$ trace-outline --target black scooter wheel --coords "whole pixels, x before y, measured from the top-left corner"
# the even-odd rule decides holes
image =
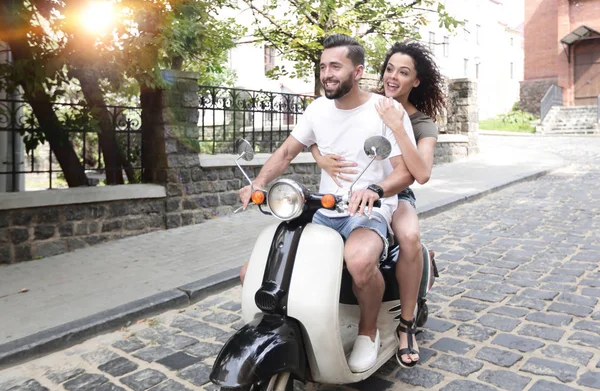
[[[428,319],[428,307],[426,303],[422,302],[423,303],[419,303],[416,322],[417,327],[423,327],[426,323]]]
[[[269,382],[267,381],[262,384],[258,384],[251,388],[251,391],[268,391],[269,387]],[[287,383],[285,389],[287,391],[293,391],[293,380],[290,378]]]
[[[270,381],[268,380],[262,382],[253,384],[249,386],[235,388],[225,387],[220,387],[220,391],[269,391],[269,385]],[[293,391],[293,379],[289,378],[286,385],[285,390],[288,391]]]

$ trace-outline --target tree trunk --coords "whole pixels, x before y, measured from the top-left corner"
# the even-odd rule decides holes
[[[181,70],[183,65],[183,57],[179,56],[173,56],[171,60],[171,69],[176,70]]]
[[[20,72],[21,77],[17,82],[22,87],[26,101],[31,105],[33,112],[39,123],[41,130],[45,136],[62,170],[69,187],[87,186],[88,182],[83,166],[74,150],[67,133],[60,131],[60,123],[54,111],[50,97],[45,91],[41,84],[33,85],[30,80],[34,80],[35,68],[31,65],[28,71]],[[8,34],[3,40],[9,45],[15,65],[21,62],[31,64],[34,60],[25,34],[15,34]],[[0,23],[9,31],[15,32],[20,31],[27,31],[29,26],[21,26],[13,22],[21,20],[18,9],[19,5],[13,4],[11,10],[6,3],[0,10]]]
[[[166,154],[165,139],[164,130],[162,125],[162,90],[152,88],[144,84],[140,83],[140,101],[142,110],[141,119],[142,141],[142,165],[143,169],[142,178],[142,182],[149,183],[164,184],[167,179],[165,170],[168,166]]]
[[[315,62],[314,63],[314,93],[315,97],[317,97],[321,96],[323,91],[322,86],[320,79],[320,60]]]
[[[120,145],[118,145],[117,156],[118,161],[118,165],[121,166],[126,173],[129,183],[139,183],[139,180],[135,174],[134,168],[123,150]]]
[[[106,181],[106,185],[124,184],[124,180],[120,162],[127,160],[122,152],[124,159],[119,159],[119,149],[114,128],[109,114],[107,110],[102,91],[98,83],[99,78],[93,68],[85,68],[85,64],[81,61],[75,61],[69,72],[71,76],[79,80],[84,97],[91,110],[92,116],[99,122],[100,130],[98,134],[99,143],[102,153],[104,162]]]
[[[32,110],[40,125],[41,129],[49,143],[50,147],[60,166],[69,187],[88,186],[88,180],[84,168],[75,152],[66,132],[60,134],[60,123],[55,113],[48,94],[37,94],[35,99],[25,87],[26,83],[22,83],[25,98],[31,106]]]

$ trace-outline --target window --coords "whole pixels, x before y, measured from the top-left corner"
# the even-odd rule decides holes
[[[468,71],[469,61],[468,59],[464,59],[464,77],[468,77]]]
[[[274,47],[270,46],[265,46],[264,49],[264,55],[265,73],[271,70],[275,67],[276,56],[276,52]]]
[[[420,39],[421,38],[420,34],[420,30],[418,26],[413,26],[413,32],[416,38]]]
[[[434,32],[430,32],[429,35],[429,49],[432,51],[434,51],[435,39],[435,34]]]
[[[443,49],[443,53],[444,57],[448,57],[449,55],[449,37],[445,36],[444,38]]]
[[[513,79],[514,77],[513,62],[511,62],[510,65],[510,78]]]
[[[475,65],[475,75],[478,80],[479,78],[480,64],[478,63],[476,64]]]
[[[514,46],[514,39],[512,36],[510,39],[510,46]]]
[[[463,28],[463,32],[464,40],[467,41],[469,40],[469,33],[467,29],[468,27],[468,20],[465,20],[464,23]]]
[[[480,42],[480,27],[481,27],[480,25],[476,25],[476,42],[479,46]]]

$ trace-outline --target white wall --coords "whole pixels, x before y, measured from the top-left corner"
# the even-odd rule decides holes
[[[510,110],[513,104],[519,100],[519,83],[523,78],[523,38],[521,33],[505,23],[505,19],[510,19],[512,23],[518,23],[518,9],[524,7],[522,0],[509,0],[502,3],[492,0],[446,0],[446,7],[449,13],[457,19],[467,21],[464,27],[460,27],[451,33],[438,27],[437,18],[431,18],[430,23],[419,30],[424,43],[429,42],[431,32],[435,33],[434,53],[439,67],[444,75],[451,79],[467,77],[478,81],[479,119],[490,118]],[[444,37],[448,37],[449,43],[446,54],[444,52]],[[510,70],[512,64],[513,69],[512,78]]]
[[[235,17],[237,23],[248,27],[248,32],[247,36],[240,39],[238,46],[231,50],[229,54],[229,67],[236,73],[237,77],[236,87],[245,89],[271,91],[276,92],[287,92],[299,94],[312,94],[314,90],[313,75],[309,76],[306,80],[294,79],[287,77],[282,77],[277,80],[266,78],[265,71],[264,44],[258,44],[254,42],[257,37],[252,36],[253,29],[252,25],[254,17],[251,11],[245,3],[240,0],[237,5],[243,10],[232,14],[222,15]],[[274,65],[287,65],[291,70],[293,65],[289,62],[284,62],[281,58],[277,58]]]

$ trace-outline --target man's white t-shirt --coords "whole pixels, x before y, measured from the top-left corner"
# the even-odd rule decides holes
[[[342,156],[345,160],[357,163],[356,170],[360,173],[368,164],[370,160],[364,152],[364,143],[367,138],[377,135],[383,135],[390,141],[392,148],[389,158],[381,161],[374,161],[369,168],[354,186],[353,190],[366,189],[369,185],[378,183],[385,179],[394,169],[388,159],[402,154],[391,129],[384,124],[376,109],[376,104],[383,96],[371,94],[370,100],[358,107],[350,110],[339,110],[335,105],[335,101],[322,97],[317,99],[307,107],[291,134],[297,140],[308,147],[316,143],[322,155],[335,154]],[[343,187],[339,188],[326,172],[322,169],[319,192],[340,195],[347,194],[352,182],[341,181]],[[398,201],[397,196],[382,199],[382,207],[373,209],[384,217],[389,225],[393,212],[397,207]],[[403,115],[403,125],[411,141],[416,145],[413,131],[408,114]],[[348,215],[323,209],[320,212],[329,217],[335,218]],[[346,176],[356,177],[360,174],[346,174]]]

